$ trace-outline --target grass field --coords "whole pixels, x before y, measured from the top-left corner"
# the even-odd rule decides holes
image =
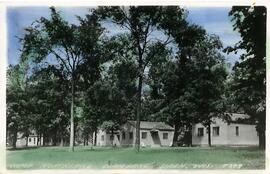
[[[155,168],[162,169],[265,169],[265,152],[254,147],[244,148],[227,148],[223,147],[203,148],[144,148],[138,153],[135,152],[133,148],[104,148],[76,147],[73,153],[68,151],[68,147],[43,147],[39,148],[16,150],[7,150],[7,169],[52,169],[91,168],[95,169],[138,168],[151,169]]]

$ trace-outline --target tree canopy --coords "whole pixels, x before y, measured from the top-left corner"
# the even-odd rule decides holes
[[[218,35],[210,34],[201,26],[189,23],[187,19],[188,13],[186,9],[176,6],[101,6],[90,10],[86,16],[77,16],[77,24],[72,24],[63,17],[54,7],[50,7],[50,16],[41,18],[33,22],[31,26],[25,28],[25,34],[20,40],[22,45],[20,61],[18,65],[8,67],[7,76],[7,121],[8,133],[16,146],[17,132],[23,132],[24,136],[28,137],[32,130],[45,138],[44,145],[52,140],[53,144],[70,145],[70,150],[74,152],[74,145],[80,143],[80,135],[88,145],[89,137],[96,146],[98,130],[103,130],[113,135],[129,120],[136,120],[136,151],[140,150],[140,121],[163,121],[174,127],[173,146],[178,144],[180,131],[185,130],[186,144],[191,145],[192,124],[202,123],[208,130],[208,142],[211,147],[211,125],[216,117],[227,120],[227,113],[232,110],[244,112],[251,115],[251,121],[257,124],[257,130],[260,135],[260,145],[264,145],[265,131],[265,96],[266,80],[265,75],[266,43],[266,9],[262,7],[233,7],[230,13],[234,29],[240,33],[242,40],[233,46],[224,49],[226,53],[244,51],[239,60],[234,66],[232,72],[228,69],[225,56],[222,52],[223,45]],[[116,24],[120,31],[109,35],[103,24]]]
[[[246,51],[241,55],[240,60],[234,66],[233,70],[234,70],[230,87],[232,92],[232,96],[234,96],[234,101],[238,107],[242,109],[252,117],[257,125],[257,129],[259,134],[260,140],[260,147],[265,147],[265,135],[266,103],[266,8],[262,6],[258,6],[252,7],[243,6],[239,7],[233,7],[229,14],[232,18],[232,22],[234,23],[234,30],[236,30],[240,33],[242,40],[240,41],[232,47],[225,48],[225,51],[230,52],[236,52],[240,50]]]

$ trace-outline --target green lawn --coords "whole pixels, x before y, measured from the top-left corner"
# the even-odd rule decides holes
[[[151,169],[155,168],[164,169],[230,169],[264,169],[265,165],[265,155],[264,151],[259,150],[255,147],[251,148],[227,148],[223,147],[207,148],[199,148],[195,147],[191,148],[157,148],[153,149],[149,148],[144,148],[138,153],[135,152],[133,148],[96,148],[92,149],[89,147],[76,147],[73,153],[68,151],[68,147],[41,147],[41,148],[17,150],[7,150],[7,168],[10,169],[54,169],[59,168],[63,169],[78,168],[92,168],[96,169],[113,168],[147,168]]]

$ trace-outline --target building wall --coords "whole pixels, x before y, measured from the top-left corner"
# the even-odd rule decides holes
[[[157,131],[157,136],[153,135],[150,130],[140,130],[140,136],[141,146],[148,146],[153,147],[164,146],[168,146],[172,145],[174,131]],[[146,132],[147,136],[144,140],[142,137],[142,133],[145,132]],[[167,139],[163,139],[163,133],[167,133],[168,135]]]
[[[28,139],[28,145],[29,147],[38,146],[38,137],[36,136],[29,136]],[[18,138],[16,144],[17,147],[21,147],[26,146],[26,137],[22,138]],[[41,137],[41,146],[43,143],[43,137]]]
[[[172,144],[174,131],[158,131],[158,136],[157,136],[159,141],[151,136],[151,134],[150,130],[140,130],[140,142],[141,146],[152,146],[150,147],[159,146],[169,146]],[[118,134],[120,136],[114,135],[113,145],[126,147],[124,146],[134,146],[135,144],[136,130],[134,126],[129,123],[127,123],[122,127]],[[112,146],[112,142],[110,139],[111,134],[105,132],[101,130],[99,130],[97,134],[97,146]],[[145,139],[142,139],[142,132],[146,132],[147,136]],[[163,133],[168,133],[168,139],[163,139]],[[130,137],[130,133],[132,133],[134,137]],[[125,134],[125,139],[123,136],[123,131]],[[102,136],[104,136],[104,140],[102,140]]]
[[[237,124],[232,124],[228,125],[228,144],[233,145],[259,145],[259,137],[257,134],[256,127],[255,125]],[[236,132],[236,126],[240,127],[239,128],[239,134],[237,137]]]
[[[257,133],[255,127],[255,125],[237,124],[232,124],[228,125],[228,124],[217,118],[213,124],[211,124],[211,144],[214,145],[258,145],[259,140],[258,139]],[[205,127],[201,124],[195,124],[192,129],[192,144],[195,145],[199,145],[204,146],[208,145],[208,137],[207,128]],[[213,136],[213,127],[219,127],[219,136]],[[204,135],[202,136],[198,136],[198,128],[204,128]],[[236,126],[240,127],[239,128],[239,136],[236,136]]]
[[[134,126],[127,122],[127,123],[123,125],[121,129],[123,129],[120,132],[121,146],[133,146],[135,145],[136,135],[136,130]],[[123,132],[125,132],[125,138],[123,138]],[[130,136],[130,134],[131,132],[133,136]]]
[[[128,123],[124,125],[118,133],[119,134],[115,134],[113,140],[113,145],[120,146],[133,146],[135,143],[135,128],[130,124]],[[112,146],[112,142],[110,138],[111,134],[108,132],[106,133],[105,131],[99,130],[97,134],[97,146]],[[125,138],[123,138],[123,132],[125,132]],[[133,137],[130,137],[130,134],[132,131]],[[104,136],[104,140],[102,140],[102,136]],[[117,136],[118,135],[120,136]]]
[[[212,145],[223,145],[227,144],[227,140],[228,134],[227,136],[228,128],[227,124],[223,122],[220,120],[216,120],[214,124],[213,122],[211,125],[211,141]],[[192,145],[200,145],[205,146],[203,145],[208,145],[208,132],[206,127],[205,127],[200,123],[198,124],[193,125],[192,130]],[[219,136],[213,136],[213,127],[219,127]],[[202,128],[204,129],[203,133],[204,132],[203,136],[198,136],[198,128]]]

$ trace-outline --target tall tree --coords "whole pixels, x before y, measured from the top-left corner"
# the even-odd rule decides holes
[[[23,44],[22,55],[22,59],[34,59],[37,63],[49,57],[55,59],[53,63],[57,62],[63,71],[68,74],[68,78],[70,82],[70,87],[71,99],[70,106],[71,104],[70,117],[70,150],[74,152],[74,112],[75,92],[77,85],[76,83],[79,77],[78,68],[80,65],[84,63],[87,59],[94,58],[94,54],[91,52],[95,47],[101,36],[103,32],[102,28],[98,22],[95,15],[88,15],[86,20],[80,20],[80,24],[79,26],[72,24],[70,24],[61,17],[60,13],[56,11],[54,7],[51,7],[51,15],[49,19],[43,17],[38,20],[30,27],[26,29],[26,34],[21,40]]]
[[[228,53],[233,52],[237,53],[240,50],[244,50],[244,52],[240,57],[240,61],[234,65],[233,81],[231,86],[231,90],[233,94],[235,99],[235,103],[248,114],[252,117],[257,126],[257,131],[259,135],[259,145],[261,148],[265,148],[266,106],[266,8],[262,6],[249,7],[247,6],[236,6],[232,8],[229,14],[232,18],[233,25],[234,29],[240,33],[242,40],[237,43],[232,47],[229,47],[224,50]]]
[[[153,37],[153,33],[156,31],[166,31],[167,36],[169,36],[173,33],[168,29],[168,21],[174,22],[173,24],[177,23],[179,27],[178,29],[180,30],[186,26],[184,10],[176,6],[172,7],[166,7],[156,6],[152,7],[144,6],[131,6],[129,7],[100,7],[94,12],[97,14],[103,19],[107,19],[108,18],[114,23],[121,26],[123,28],[129,33],[131,37],[131,41],[134,46],[135,50],[136,63],[138,71],[137,77],[138,79],[137,92],[136,115],[136,143],[135,147],[139,152],[140,146],[140,121],[142,112],[142,99],[143,85],[145,70],[151,60],[147,59],[152,57],[147,56],[149,50],[149,46],[156,42],[160,41],[160,37]],[[161,44],[167,44],[170,39],[164,39]]]
[[[224,108],[222,103],[225,81],[227,73],[224,58],[220,52],[222,47],[221,43],[217,37],[207,35],[202,31],[200,36],[192,43],[188,44],[179,52],[176,60],[168,63],[167,71],[163,75],[162,81],[164,85],[163,89],[165,96],[165,104],[161,111],[169,121],[175,125],[175,135],[173,141],[175,146],[177,142],[180,127],[186,127],[189,136],[191,139],[191,132],[192,124],[200,122],[204,124],[208,129],[209,136],[210,134],[210,127],[213,117],[221,114]],[[212,143],[209,137],[209,146]],[[191,140],[186,143],[191,144]]]
[[[58,69],[54,66],[49,66],[47,67],[42,67],[34,70],[32,75],[30,79],[31,85],[30,83],[31,92],[29,92],[30,98],[31,96],[31,101],[28,103],[32,109],[28,109],[32,111],[31,112],[33,123],[33,127],[36,131],[39,136],[43,135],[43,145],[48,142],[49,138],[52,138],[54,146],[58,143],[58,139],[60,139],[60,144],[63,145],[66,132],[68,124],[68,104],[67,100],[69,91],[68,90],[68,81],[67,76],[63,76],[62,70]]]
[[[193,73],[192,75],[197,78],[193,79],[191,88],[195,89],[194,90],[194,101],[196,104],[196,111],[199,117],[199,122],[206,126],[208,130],[208,143],[211,147],[211,125],[214,117],[218,117],[225,118],[224,112],[226,108],[224,102],[225,82],[228,74],[224,56],[221,55],[222,44],[217,36],[211,35],[210,36],[206,36],[205,40],[197,47],[195,55]]]
[[[129,116],[130,119],[133,118],[133,112],[132,111],[134,103],[134,94],[136,94],[136,75],[137,71],[134,63],[134,59],[132,55],[133,47],[129,41],[130,39],[128,35],[124,34],[120,34],[106,39],[106,43],[102,44],[102,56],[98,64],[97,62],[95,66],[99,66],[99,72],[93,73],[90,72],[86,69],[90,65],[84,64],[86,68],[82,68],[82,75],[83,79],[81,85],[84,92],[84,103],[83,108],[84,112],[82,121],[89,124],[83,124],[86,129],[84,130],[93,131],[94,133],[94,140],[93,144],[96,145],[96,134],[98,128],[107,117],[103,115],[110,109],[105,106],[109,104],[111,99],[107,95],[103,95],[107,92],[112,93],[116,93],[116,89],[121,93],[122,97],[119,101],[125,100],[125,105],[119,105],[117,100],[113,101],[115,102],[114,110],[115,109],[121,110],[122,115],[115,115],[115,117],[125,117]],[[102,87],[106,87],[109,83],[114,90],[108,91],[103,91],[106,90]],[[98,75],[94,78],[93,74]],[[115,119],[109,118],[111,120]]]
[[[7,133],[10,134],[6,137],[11,137],[11,139],[7,141],[11,143],[13,148],[16,148],[17,134],[20,130],[22,125],[26,126],[22,123],[22,113],[25,109],[23,105],[26,103],[24,94],[25,88],[25,74],[23,70],[22,72],[21,66],[17,65],[15,66],[10,66],[7,71]]]
[[[29,67],[27,63],[23,62],[20,61],[17,65],[13,66],[9,66],[7,72],[7,131],[13,139],[11,140],[13,148],[16,148],[17,135],[18,131],[23,133],[23,137],[27,138],[30,132],[31,124],[30,113],[31,111],[28,104],[30,99],[29,94],[30,89],[29,88]],[[27,147],[27,142],[26,145]]]

